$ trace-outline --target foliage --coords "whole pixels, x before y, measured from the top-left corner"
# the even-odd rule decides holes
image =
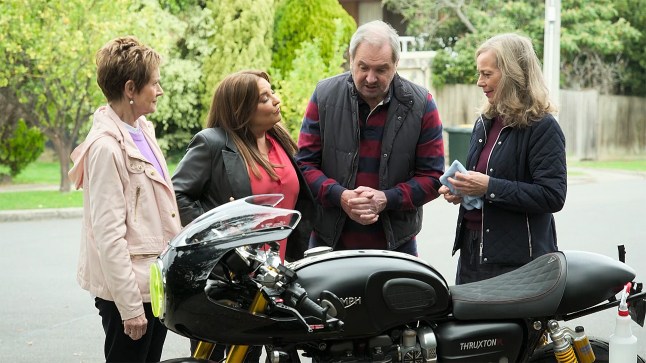
[[[202,82],[202,74],[200,70],[200,63],[192,59],[171,58],[163,67],[162,84],[164,91],[164,96],[159,99],[157,111],[148,117],[155,123],[158,142],[163,151],[175,153],[185,148],[192,136],[202,128],[202,114],[204,109],[201,104],[201,98],[204,93],[204,86]]]
[[[618,15],[614,18],[625,19],[634,29],[641,30],[638,37],[631,37],[627,39],[623,39],[624,47],[624,51],[620,60],[623,67],[622,71],[619,75],[618,94],[646,96],[646,55],[646,12],[636,10],[646,8],[646,0],[615,0],[614,5]]]
[[[170,59],[162,65],[162,83],[165,95],[159,99],[157,112],[149,116],[155,123],[158,141],[161,148],[171,155],[182,155],[191,137],[202,128],[206,108],[202,103],[202,98],[205,94],[204,78],[201,67],[205,57],[211,54],[213,50],[207,39],[213,35],[215,31],[214,21],[212,11],[205,7],[193,5],[176,14],[186,26],[184,33],[178,37],[171,51]]]
[[[2,136],[0,140],[0,165],[8,167],[10,176],[14,177],[24,169],[28,165],[37,159],[43,151],[45,139],[41,132],[36,128],[27,126],[24,120],[20,119],[14,127],[8,124],[0,127],[0,135]]]
[[[641,35],[640,31],[631,26],[625,19],[618,17],[618,13],[613,0],[567,0],[566,5],[561,10],[561,58],[562,85],[567,88],[574,89],[594,88],[603,93],[614,93],[620,80],[625,67],[624,55],[627,43],[638,39]]]
[[[646,6],[646,0],[562,0],[561,11],[561,85],[567,88],[595,88],[604,93],[621,91],[633,94],[646,94],[646,83],[631,81],[637,79],[646,80],[643,70],[645,65],[645,36],[639,29],[645,29],[646,16],[635,10]],[[484,2],[455,0],[383,0],[384,4],[403,15],[408,22],[410,31],[425,36],[425,47],[439,50],[433,65],[433,81],[435,88],[447,83],[475,83],[475,67],[474,52],[479,43],[495,34],[505,32],[516,32],[527,35],[532,39],[539,58],[542,59],[544,31],[545,2],[537,0],[513,1],[493,0]]]
[[[274,14],[274,0],[240,0],[236,1],[218,0],[211,0],[207,4],[213,15],[213,23],[214,30],[208,41],[213,48],[213,50],[204,61],[202,69],[205,79],[205,92],[201,103],[208,109],[215,89],[221,80],[227,75],[233,72],[245,69],[258,69],[267,71],[271,63],[271,54]]]
[[[180,15],[195,10],[199,7],[204,8],[205,6],[205,0],[159,0],[159,4],[161,8],[165,10],[174,15]]]
[[[382,0],[383,5],[393,12],[401,14],[408,24],[407,29],[408,35],[415,35],[419,39],[415,50],[431,50],[441,33],[449,33],[457,35],[475,31],[474,27],[463,12],[475,8],[476,4],[465,5],[464,1],[451,1],[447,0],[443,1],[433,0]],[[451,44],[445,42],[444,46],[450,46]],[[453,40],[449,37],[449,43]]]
[[[276,76],[280,78],[289,73],[298,50],[306,42],[312,42],[315,38],[319,38],[320,55],[325,64],[329,64],[337,55],[338,51],[334,46],[334,39],[338,25],[336,25],[335,19],[339,19],[342,31],[341,44],[348,44],[352,34],[356,29],[356,24],[354,20],[336,0],[278,0],[274,30],[274,39],[272,59],[272,67]]]
[[[6,61],[0,71],[0,87],[11,86],[20,102],[30,113],[25,119],[28,125],[38,127],[49,139],[58,155],[61,169],[61,191],[68,191],[71,187],[66,175],[69,168],[69,155],[90,115],[96,106],[105,102],[98,87],[94,85],[95,74],[94,56],[98,47],[118,35],[135,34],[145,43],[152,46],[163,55],[167,54],[174,32],[181,32],[173,18],[161,11],[157,2],[149,0],[136,1],[116,0],[101,2],[89,2],[81,0],[33,0],[27,7],[22,0],[3,0],[0,4],[0,14],[4,14],[0,23],[0,57]]]
[[[318,81],[325,78],[341,73],[344,62],[343,52],[347,46],[344,40],[343,25],[340,19],[334,19],[335,30],[330,47],[334,50],[332,59],[324,59],[321,49],[321,38],[316,38],[312,41],[304,41],[297,50],[290,70],[285,79],[277,81],[280,95],[289,102],[281,102],[281,110],[283,121],[293,138],[297,139],[303,115],[310,97]]]
[[[475,69],[474,54],[479,42],[479,38],[474,35],[467,35],[458,42],[451,48],[446,48],[438,51],[433,61],[432,70],[432,82],[434,87],[438,89],[442,87],[446,84],[457,84],[461,83],[472,84],[476,83],[477,79],[477,73]]]

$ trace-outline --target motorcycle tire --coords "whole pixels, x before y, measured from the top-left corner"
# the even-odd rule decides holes
[[[609,363],[609,343],[607,340],[595,338],[589,338],[590,344],[594,353],[596,358],[595,363]],[[558,363],[554,355],[553,344],[551,343],[543,347],[536,350],[528,362],[539,363]],[[636,363],[646,363],[646,362],[642,357],[638,356],[637,357]]]
[[[199,359],[190,357],[187,357],[183,358],[175,358],[162,361],[159,363],[218,363],[215,361],[203,359]]]

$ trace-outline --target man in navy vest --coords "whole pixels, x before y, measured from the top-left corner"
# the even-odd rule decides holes
[[[329,246],[336,250],[355,249],[387,249],[417,255],[416,236],[422,227],[422,208],[424,204],[438,197],[439,179],[444,170],[444,151],[441,121],[432,95],[424,88],[400,77],[397,73],[400,51],[399,37],[391,26],[381,21],[373,21],[359,27],[350,41],[349,48],[351,71],[319,82],[307,107],[298,142],[299,149],[296,159],[316,200],[319,209],[310,241],[310,247]]]

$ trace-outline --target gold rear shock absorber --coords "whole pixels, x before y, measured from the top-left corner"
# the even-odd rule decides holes
[[[554,346],[554,354],[556,359],[558,363],[578,363],[573,347],[567,339],[563,328],[561,330],[558,324],[555,320],[549,320],[547,329]]]
[[[583,326],[577,326],[575,329],[575,336],[573,344],[579,363],[592,363],[596,361],[596,357],[586,334],[585,333]]]
[[[226,359],[226,363],[243,363],[249,347],[248,345],[231,345]],[[268,304],[267,300],[265,299],[260,290],[258,290],[250,307],[249,311],[253,314],[261,313],[265,311]]]

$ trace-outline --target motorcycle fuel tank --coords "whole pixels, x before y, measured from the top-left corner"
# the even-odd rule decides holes
[[[327,290],[339,298],[345,308],[341,320],[345,323],[342,337],[357,337],[377,334],[395,326],[423,319],[445,316],[450,311],[450,299],[448,285],[441,275],[427,263],[415,257],[397,252],[377,250],[355,250],[330,252],[298,261],[293,265],[298,277],[297,281],[308,293],[313,300],[320,300]]]

